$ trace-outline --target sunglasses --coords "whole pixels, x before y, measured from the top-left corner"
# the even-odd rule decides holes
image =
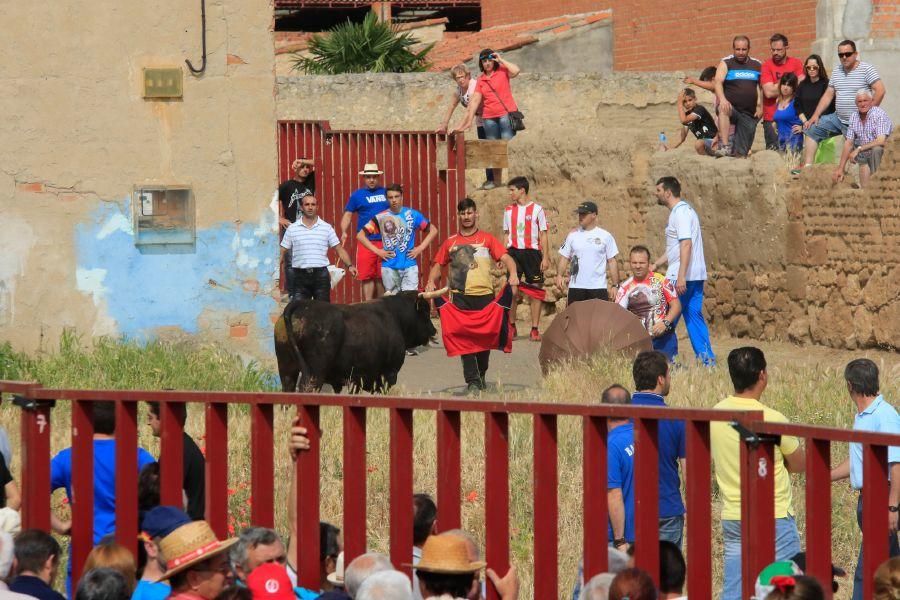
[[[806,67],[807,70],[819,70],[819,66],[815,65],[811,65]]]
[[[839,58],[843,58],[842,59],[851,57],[856,53],[854,52],[842,52],[844,53],[839,52],[838,54]]]

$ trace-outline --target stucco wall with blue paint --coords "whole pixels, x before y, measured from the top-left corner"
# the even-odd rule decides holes
[[[255,348],[245,349],[253,353],[272,352],[270,316],[279,308],[272,295],[278,272],[278,240],[274,213],[268,210],[262,211],[256,223],[222,222],[197,230],[195,249],[190,253],[143,253],[135,244],[135,236],[131,221],[131,199],[127,198],[116,202],[101,202],[85,221],[76,225],[73,235],[76,255],[76,284],[81,293],[90,295],[102,318],[108,319],[116,334],[145,341],[163,330],[176,329],[192,335],[210,327],[201,324],[201,317],[208,314],[225,322],[212,325],[213,330],[235,325],[246,326]]]

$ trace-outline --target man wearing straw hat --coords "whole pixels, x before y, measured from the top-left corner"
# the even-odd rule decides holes
[[[422,548],[422,557],[416,565],[407,564],[403,566],[415,568],[422,596],[426,600],[430,598],[477,599],[481,597],[481,589],[478,572],[487,565],[484,561],[471,560],[467,543],[463,537],[449,533],[430,536]],[[507,575],[501,579],[492,569],[487,569],[487,576],[492,582],[502,600],[515,600],[518,596],[518,580],[515,573],[515,568],[511,568]]]
[[[367,163],[358,174],[364,178],[365,186],[353,192],[348,199],[340,224],[341,232],[340,242],[342,246],[346,243],[353,214],[357,215],[356,233],[360,232],[375,216],[389,208],[386,191],[380,182],[380,177],[383,173],[376,163]],[[356,256],[357,278],[362,284],[363,300],[369,300],[384,294],[384,289],[381,278],[381,260],[379,256],[361,244],[358,243]],[[367,233],[367,239],[377,248],[382,248],[381,232]]]
[[[176,529],[160,541],[160,551],[166,559],[166,571],[159,580],[169,580],[172,588],[171,600],[213,600],[221,593],[231,572],[227,550],[239,540],[233,538],[223,541],[217,539],[209,524],[205,521],[193,521]]]

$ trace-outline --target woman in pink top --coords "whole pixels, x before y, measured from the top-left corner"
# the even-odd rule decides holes
[[[481,113],[486,139],[493,140],[501,139],[510,140],[516,135],[509,122],[508,113],[519,110],[511,93],[510,79],[515,78],[520,72],[520,67],[504,59],[491,49],[483,49],[479,55],[479,64],[482,74],[477,81],[474,93],[470,99],[467,113],[464,121],[453,131],[465,131],[471,126],[477,111]],[[493,169],[494,182],[502,181],[502,169]]]

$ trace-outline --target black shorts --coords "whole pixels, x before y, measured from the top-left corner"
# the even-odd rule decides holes
[[[519,249],[510,247],[506,250],[516,264],[519,279],[521,283],[527,284],[533,287],[543,287],[544,280],[544,276],[541,270],[542,255],[539,250],[531,249]]]
[[[570,305],[576,302],[597,299],[609,301],[608,289],[595,289],[573,288],[569,288],[567,298],[567,305]]]

